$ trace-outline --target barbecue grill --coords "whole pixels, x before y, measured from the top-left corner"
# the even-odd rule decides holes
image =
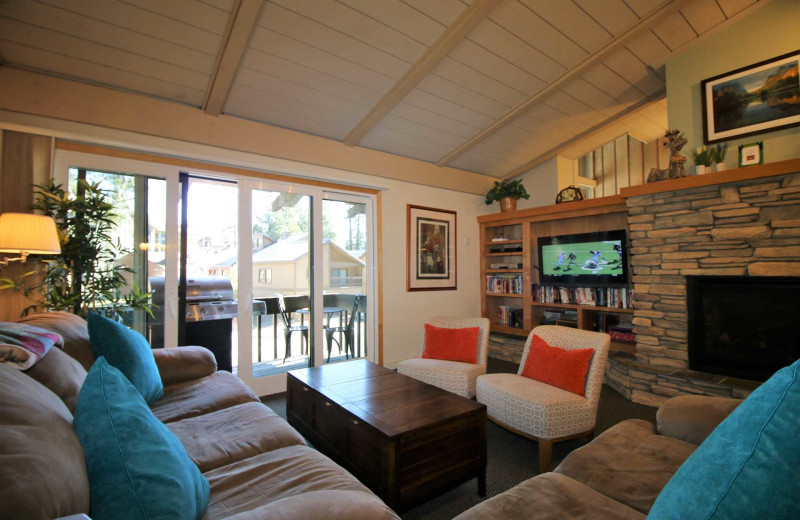
[[[219,370],[232,370],[231,351],[232,320],[238,316],[238,303],[235,298],[231,281],[224,277],[195,277],[187,279],[186,296],[186,317],[185,344],[190,345],[198,345],[206,347],[215,355]],[[151,345],[155,347],[163,346],[164,301],[165,303],[164,277],[151,277],[149,281],[153,292],[153,302],[156,307],[154,311],[155,318],[151,319],[148,327]],[[266,315],[266,305],[264,301],[252,300],[253,316]]]

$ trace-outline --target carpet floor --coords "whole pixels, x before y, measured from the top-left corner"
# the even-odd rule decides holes
[[[537,443],[508,431],[489,421],[487,427],[487,499],[503,492],[538,473],[538,450]],[[403,520],[449,520],[485,499],[477,495],[477,479],[472,479],[400,515]],[[621,421],[633,418],[655,421],[656,409],[631,402],[627,400],[610,387],[604,385],[599,404],[596,435]],[[589,439],[577,439],[554,444],[552,463],[553,469],[573,450],[586,444]],[[285,393],[263,397],[261,401],[285,419],[286,415]],[[487,368],[487,373],[516,373],[518,365],[512,363],[490,358]]]

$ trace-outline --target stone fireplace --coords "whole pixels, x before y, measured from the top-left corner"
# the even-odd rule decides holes
[[[662,190],[657,184],[623,190],[627,206],[635,309],[633,321],[637,339],[635,354],[612,353],[607,374],[608,383],[628,398],[640,403],[656,405],[669,397],[682,393],[743,397],[758,385],[757,381],[731,375],[722,375],[690,368],[687,293],[687,277],[698,276],[754,277],[773,276],[800,277],[800,172],[693,188],[691,178],[665,181]],[[715,174],[720,179],[746,178],[747,169]],[[760,318],[753,316],[754,326]]]

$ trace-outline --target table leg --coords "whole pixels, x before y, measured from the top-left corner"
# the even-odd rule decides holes
[[[257,317],[257,323],[258,331],[257,336],[258,358],[259,363],[262,359],[262,341],[261,334],[262,316],[259,314]]]

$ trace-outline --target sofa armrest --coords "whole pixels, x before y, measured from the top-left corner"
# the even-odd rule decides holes
[[[166,386],[201,378],[213,374],[217,369],[216,359],[211,351],[204,347],[198,346],[184,346],[186,347],[153,349],[152,351],[164,386]]]
[[[660,406],[656,416],[658,433],[699,445],[743,400],[739,399],[693,395],[684,395],[671,398]]]

